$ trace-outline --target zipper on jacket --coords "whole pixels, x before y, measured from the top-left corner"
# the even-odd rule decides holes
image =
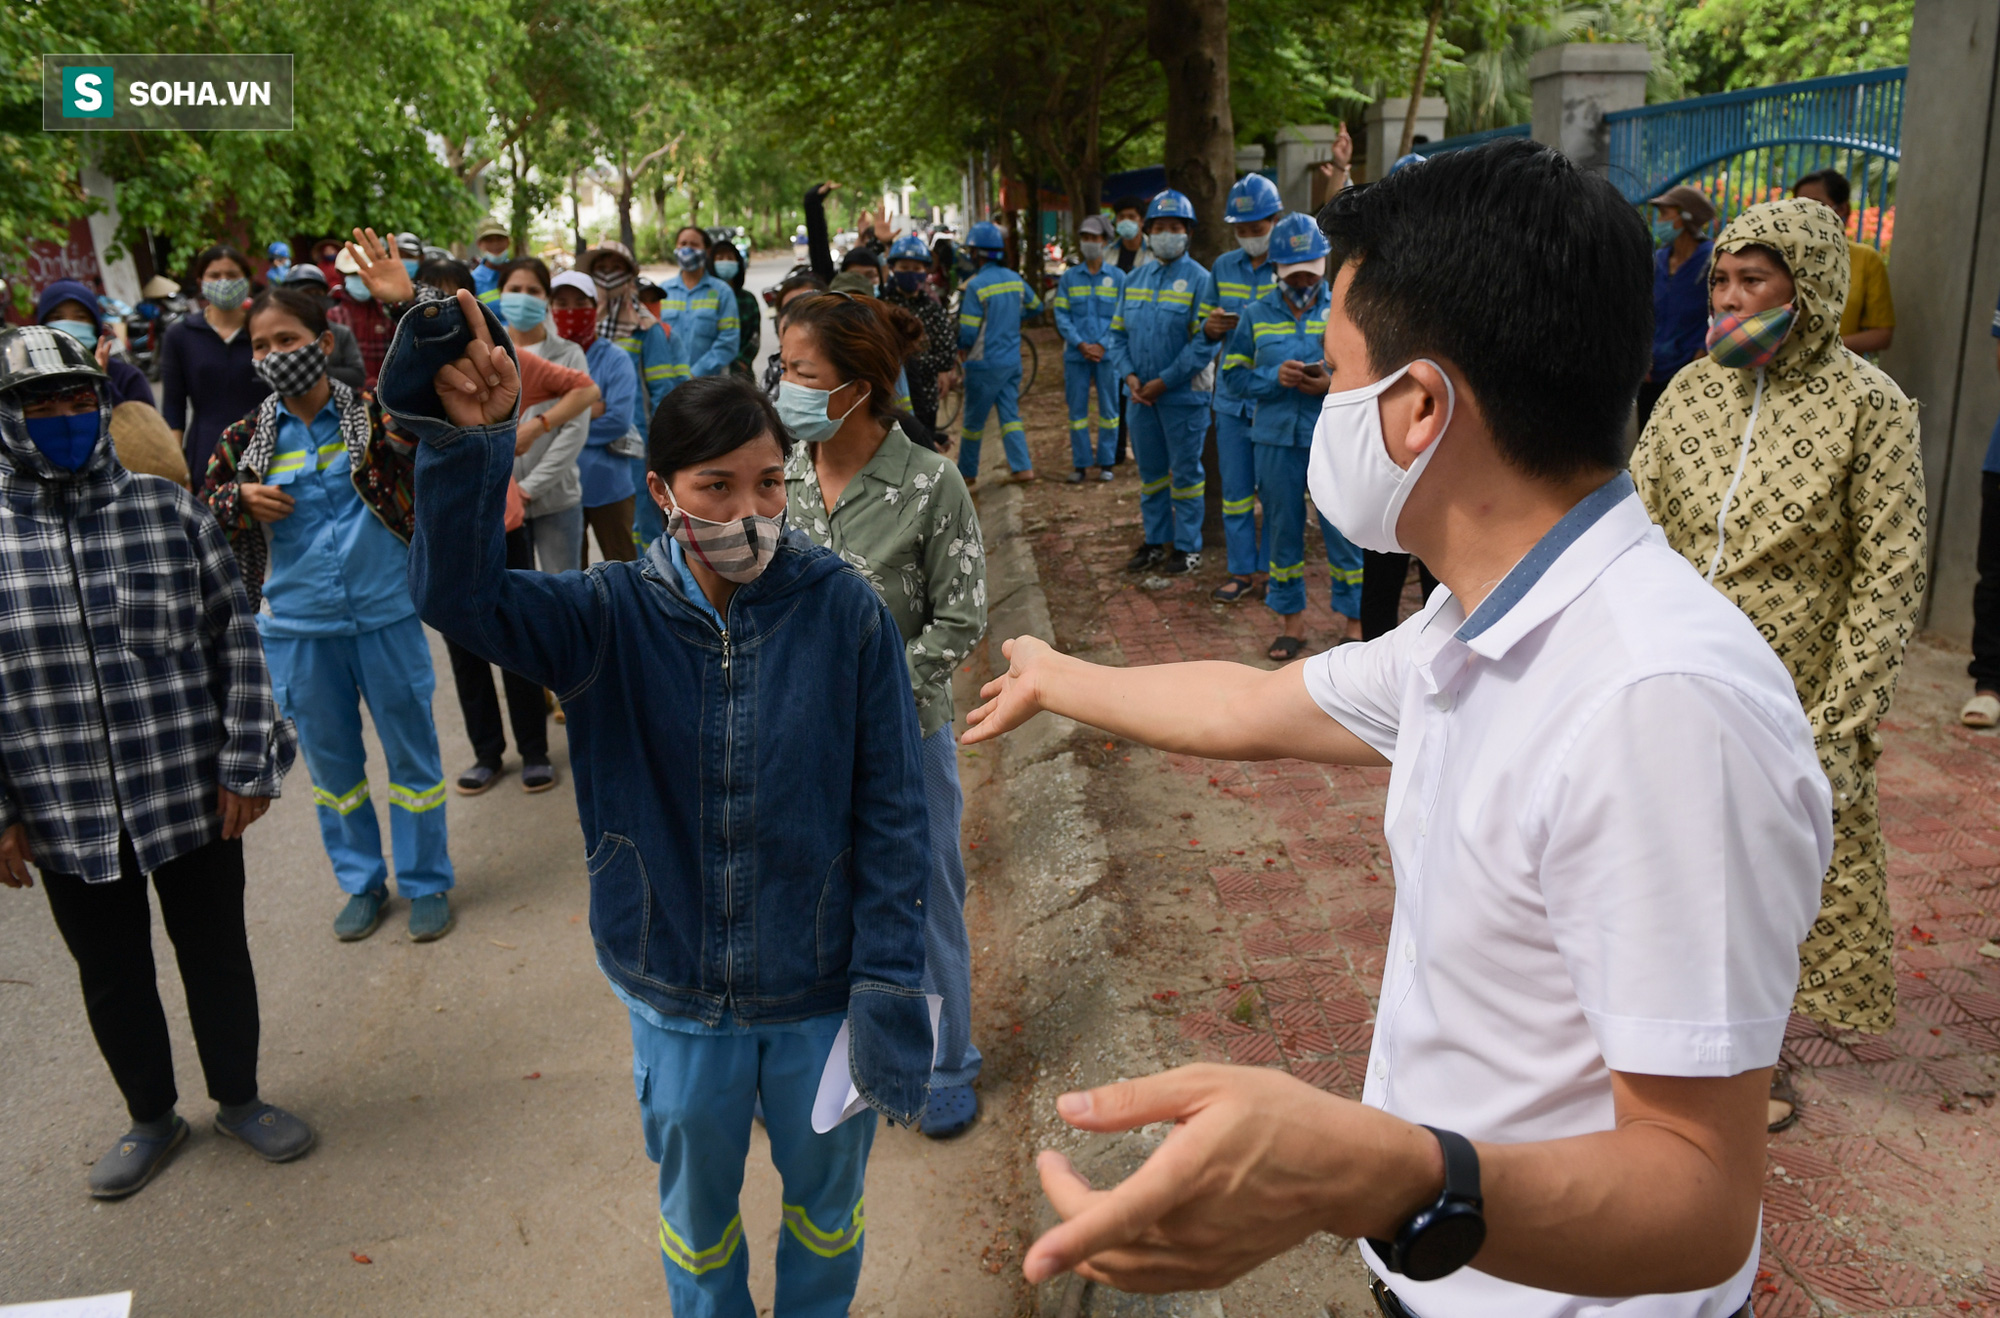
[[[727,623],[727,610],[734,600],[734,593],[726,606],[720,633],[722,644],[722,668],[725,687],[725,734],[723,827],[725,836],[724,898],[725,902],[725,953],[724,1008],[733,1018],[735,1014],[733,988],[733,952],[734,948],[733,893],[734,852],[733,815],[731,800],[734,734],[733,686],[730,681],[730,632]]]

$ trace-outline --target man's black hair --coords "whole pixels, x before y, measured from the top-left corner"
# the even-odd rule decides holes
[[[1114,202],[1112,208],[1114,216],[1119,213],[1128,210],[1137,211],[1142,217],[1147,209],[1146,200],[1134,195],[1127,195],[1119,198]]]
[[[1449,153],[1406,166],[1380,182],[1343,191],[1318,217],[1331,245],[1330,278],[1351,262],[1356,267],[1343,307],[1367,343],[1371,368],[1382,375],[1425,355],[1446,359],[1462,370],[1503,458],[1528,475],[1560,481],[1596,468],[1624,467],[1624,437],[1639,385],[1649,366],[1653,323],[1651,243],[1646,223],[1610,183],[1544,146],[1513,140]]]
[[[776,440],[784,456],[789,457],[796,444],[768,396],[747,377],[730,373],[687,380],[665,397],[653,415],[648,432],[648,468],[670,481],[674,473],[718,458],[768,433]]]
[[[1846,176],[1836,169],[1827,168],[1807,174],[1796,181],[1791,190],[1794,196],[1805,186],[1816,185],[1823,189],[1835,207],[1840,208],[1849,206],[1852,186]]]

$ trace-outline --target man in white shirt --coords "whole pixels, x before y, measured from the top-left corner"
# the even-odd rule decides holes
[[[1057,1153],[1041,1155],[1042,1184],[1064,1219],[1025,1259],[1031,1281],[1069,1269],[1131,1291],[1217,1287],[1321,1229],[1364,1239],[1379,1307],[1393,1318],[1719,1318],[1745,1311],[1756,1266],[1766,1096],[1831,841],[1830,795],[1786,674],[1753,628],[1669,548],[1634,496],[1620,441],[1649,353],[1651,296],[1645,225],[1609,184],[1545,149],[1516,141],[1441,156],[1341,197],[1324,215],[1336,278],[1324,345],[1332,386],[1313,445],[1311,486],[1319,509],[1364,548],[1417,553],[1443,583],[1422,611],[1390,635],[1271,671],[1222,662],[1100,669],[1019,637],[965,740],[993,737],[1045,708],[1159,748],[1235,761],[1280,758],[1393,767],[1384,824],[1397,876],[1396,909],[1363,1102],[1344,1101],[1271,1069],[1198,1066],[1062,1098],[1065,1119],[1094,1132],[1177,1122],[1148,1163],[1115,1190],[1092,1190]]]

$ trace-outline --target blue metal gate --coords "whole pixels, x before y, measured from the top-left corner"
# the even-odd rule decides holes
[[[1611,179],[1626,197],[1638,204],[1679,182],[1697,187],[1714,201],[1723,224],[1747,206],[1786,195],[1801,175],[1831,166],[1847,176],[1853,188],[1851,231],[1857,240],[1886,248],[1893,234],[1893,201],[1900,150],[1900,129],[1906,68],[1895,67],[1707,96],[1607,114]]]

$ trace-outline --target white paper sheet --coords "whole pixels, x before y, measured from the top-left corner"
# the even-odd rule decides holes
[[[0,1318],[129,1318],[134,1293],[129,1292],[31,1303],[0,1305]]]
[[[812,1112],[812,1124],[815,1132],[823,1135],[868,1106],[853,1083],[849,1066],[849,1023],[844,1021],[835,1038],[820,1080]],[[941,996],[927,993],[926,998],[933,1035],[933,1065],[937,1054],[942,1004]]]

